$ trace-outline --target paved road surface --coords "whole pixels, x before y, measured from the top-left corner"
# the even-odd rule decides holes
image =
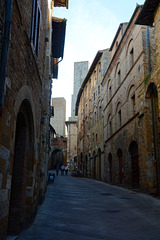
[[[23,232],[19,235],[18,240],[98,240],[160,240],[160,200],[152,198],[152,197],[127,190],[89,179],[81,178],[76,178],[69,176],[59,176],[55,178],[55,183],[48,185],[45,202],[39,208],[37,216],[31,228]]]

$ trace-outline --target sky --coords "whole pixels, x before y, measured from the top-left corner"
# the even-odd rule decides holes
[[[118,28],[120,23],[129,22],[135,9],[137,4],[141,5],[144,4],[145,0],[77,0],[69,0],[69,8],[58,7],[54,8],[53,13],[55,17],[63,18],[67,19],[65,42],[64,52],[64,56],[63,61],[59,63],[58,79],[53,79],[52,90],[52,97],[64,97],[66,101],[66,121],[71,115],[71,97],[73,93],[74,69],[74,62],[84,61],[88,61],[91,65],[94,59],[94,58],[99,50],[102,50],[110,47]]]

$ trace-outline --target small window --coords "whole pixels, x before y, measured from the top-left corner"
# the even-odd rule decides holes
[[[109,138],[111,136],[112,132],[112,122],[110,120],[109,125]]]
[[[118,115],[119,127],[121,127],[121,109],[118,113]]]
[[[95,69],[94,73],[95,81],[96,83],[97,78],[96,74],[97,74]]]
[[[38,56],[39,39],[40,27],[40,10],[39,5],[37,0],[33,0],[32,13],[31,31],[30,34],[30,41],[33,49],[37,56]]]
[[[134,52],[133,47],[130,52],[130,62],[131,68],[133,66],[134,62]]]
[[[134,114],[136,110],[135,107],[135,94],[131,97],[132,101],[132,105],[133,109],[132,107],[133,111],[133,115]]]
[[[100,105],[99,110],[99,119],[101,119],[102,113],[102,109]]]
[[[109,90],[109,98],[113,97],[112,96],[112,90],[110,85]]]
[[[100,95],[100,86],[98,86],[98,95]]]
[[[94,123],[96,124],[97,119],[97,115],[95,111],[95,118]]]
[[[118,74],[118,86],[120,86],[121,82],[121,71],[119,69]]]
[[[98,137],[97,132],[96,134],[96,143],[97,145]]]
[[[87,103],[86,106],[86,110],[85,108],[86,111],[86,115],[87,113]]]

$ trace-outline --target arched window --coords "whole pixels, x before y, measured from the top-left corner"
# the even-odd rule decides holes
[[[116,67],[116,71],[115,75],[116,77],[116,88],[118,88],[120,86],[121,82],[121,75],[120,64],[119,61]]]
[[[108,138],[111,137],[112,133],[112,127],[111,114],[110,114],[108,118],[107,130],[107,134]]]
[[[108,81],[107,92],[107,96],[108,94],[107,100],[109,101],[111,99],[112,95],[112,89],[111,84],[111,80]]]
[[[101,119],[102,115],[102,108],[103,107],[99,106],[99,119]]]
[[[127,50],[127,61],[128,71],[131,69],[134,64],[134,50],[133,43],[133,39],[131,39],[128,45]]]
[[[116,119],[117,127],[116,125],[117,130],[121,127],[122,123],[122,118],[121,109],[121,105],[120,101],[117,105],[116,112]]]
[[[136,86],[132,85],[129,90],[128,95],[128,116],[131,117],[136,113],[136,106],[135,91],[135,87]]]
[[[98,152],[98,156],[99,166],[99,180],[101,180],[101,149],[99,148]]]

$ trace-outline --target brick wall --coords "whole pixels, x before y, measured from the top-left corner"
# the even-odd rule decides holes
[[[48,90],[50,86],[49,77],[49,72],[46,72],[45,59],[46,55],[45,31],[49,29],[48,22],[48,1],[39,0],[39,4],[41,11],[40,38],[39,39],[39,52],[37,57],[34,53],[30,43],[30,34],[32,10],[32,1],[17,0],[13,1],[12,18],[8,60],[3,113],[0,119],[0,207],[0,239],[5,239],[7,231],[8,219],[9,221],[9,230],[12,234],[14,229],[17,233],[24,227],[28,226],[34,219],[40,199],[44,199],[47,183],[47,170],[48,163],[46,142],[45,148],[41,148],[42,144],[41,139],[41,126],[42,102],[43,98],[42,91],[43,86],[48,85]],[[26,125],[26,137],[21,135],[20,142],[18,146],[17,134],[18,128],[22,135],[21,124],[17,124],[18,118],[20,112],[23,114]],[[47,111],[47,120],[45,123],[45,128],[48,129],[49,119],[49,95],[48,95],[46,111]],[[2,28],[3,10],[3,4],[0,7],[0,32]],[[44,78],[48,73],[48,78],[46,83]],[[5,1],[0,1],[1,5]],[[0,36],[0,44],[1,42],[1,34]],[[25,145],[25,150],[22,149]],[[24,140],[25,144],[23,145]]]

